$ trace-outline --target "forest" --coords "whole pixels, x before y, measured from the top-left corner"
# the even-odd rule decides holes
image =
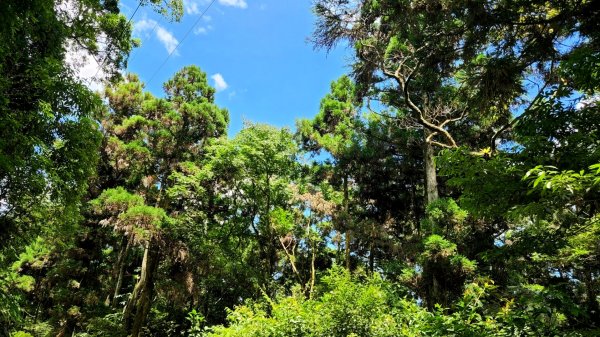
[[[76,336],[305,337],[486,336],[600,336],[600,5],[592,0],[315,0],[310,4],[314,19],[309,42],[316,50],[328,51],[342,44],[348,48],[347,75],[331,80],[330,91],[320,101],[319,110],[288,128],[247,121],[240,132],[229,136],[230,110],[215,103],[215,90],[201,64],[184,66],[162,84],[163,92],[151,93],[138,75],[127,71],[127,60],[140,42],[133,37],[133,24],[117,0],[1,0],[0,11],[0,337]],[[67,61],[68,50],[77,48],[102,61],[104,90],[88,88]],[[183,0],[139,0],[135,3],[177,23],[185,14]]]

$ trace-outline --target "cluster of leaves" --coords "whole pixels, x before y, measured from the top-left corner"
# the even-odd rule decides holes
[[[250,301],[230,311],[227,326],[208,327],[203,331],[197,330],[189,336],[223,337],[248,336],[254,337],[289,336],[362,336],[366,337],[403,336],[508,336],[537,334],[543,331],[542,335],[552,335],[557,332],[561,324],[560,318],[554,325],[544,327],[520,326],[520,322],[534,320],[536,313],[515,310],[514,303],[509,301],[495,311],[486,310],[488,298],[495,288],[490,282],[483,280],[467,284],[460,298],[451,309],[445,309],[440,306],[429,312],[407,296],[407,289],[403,288],[384,280],[378,275],[367,276],[359,271],[352,276],[340,267],[333,267],[321,280],[315,298],[307,300],[299,291],[290,296],[273,299],[268,298],[258,301]],[[571,336],[582,336],[576,333]]]

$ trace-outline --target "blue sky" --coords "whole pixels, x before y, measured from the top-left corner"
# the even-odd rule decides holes
[[[308,40],[316,20],[311,13],[311,0],[218,0],[212,5],[187,37],[181,42],[185,35],[195,23],[210,1],[204,0],[185,0],[185,13],[182,21],[172,23],[153,12],[150,7],[141,7],[132,19],[135,24],[134,36],[142,38],[142,46],[132,53],[127,70],[138,74],[144,82],[148,82],[177,43],[182,42],[167,62],[147,85],[147,89],[156,95],[162,96],[162,83],[184,66],[192,64],[200,66],[209,76],[211,85],[217,87],[216,103],[229,110],[231,119],[229,133],[231,137],[240,130],[244,120],[294,128],[295,119],[303,117],[312,117],[317,113],[320,100],[329,90],[330,82],[347,72],[347,65],[350,56],[348,48],[339,48],[328,53],[324,51],[315,51]],[[129,0],[124,2],[123,13],[129,17],[136,5],[135,1]]]

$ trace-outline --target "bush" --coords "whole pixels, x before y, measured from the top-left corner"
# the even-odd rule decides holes
[[[487,291],[494,287],[490,284],[483,282],[468,284],[463,297],[451,311],[438,306],[434,312],[430,312],[418,305],[417,301],[407,298],[405,290],[391,284],[376,274],[371,277],[360,275],[351,276],[348,272],[335,266],[321,282],[318,295],[308,301],[300,292],[273,300],[267,299],[263,302],[249,302],[229,312],[229,327],[219,326],[205,329],[205,337],[288,337],[292,336],[313,337],[321,336],[342,337],[353,336],[370,337],[421,336],[504,336],[503,326],[501,322],[483,313],[483,300]]]

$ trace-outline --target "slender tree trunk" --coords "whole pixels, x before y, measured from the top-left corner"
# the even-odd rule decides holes
[[[369,272],[372,276],[374,269],[374,263],[375,243],[375,224],[376,223],[372,222],[370,237],[369,258]]]
[[[129,301],[124,311],[124,318],[125,327],[128,331],[131,327],[131,337],[139,337],[142,328],[150,308],[154,287],[154,276],[158,262],[158,257],[159,253],[156,247],[156,243],[153,238],[146,243],[144,251],[144,256],[142,262],[140,277],[134,288]]]
[[[40,289],[41,285],[41,282],[35,282],[35,287],[33,292],[36,303],[36,307],[33,322],[38,323],[40,309],[42,305],[42,299],[47,297],[45,296],[41,296],[40,291],[41,293],[42,289]],[[37,279],[40,279],[41,275],[41,269],[37,271]]]
[[[311,266],[311,277],[310,282],[309,299],[311,299],[313,294],[316,276],[316,270],[315,265],[316,255],[315,248],[313,245],[312,249]]]
[[[433,202],[439,199],[435,158],[435,151],[432,144],[424,140],[424,160],[425,182],[425,207]],[[442,287],[438,279],[438,273],[434,271],[432,276],[432,284],[430,285],[427,303],[429,310],[433,310],[435,304],[438,303],[442,304]],[[425,140],[430,135],[431,131],[425,128],[424,133]]]
[[[123,317],[124,324],[126,329],[131,331],[129,337],[139,337],[152,303],[152,299],[154,290],[154,277],[159,261],[159,257],[160,253],[156,236],[150,233],[150,238],[145,242],[143,260],[142,260],[140,276],[135,286],[128,302],[124,310]],[[167,187],[164,179],[160,178],[160,188],[155,203],[155,207],[160,208],[163,194]],[[159,174],[160,177],[164,175]]]
[[[341,260],[342,242],[342,236],[340,232],[336,233],[338,241],[337,240],[336,258],[336,263],[339,263]]]
[[[351,266],[350,263],[350,249],[351,235],[349,226],[348,222],[349,214],[348,215],[349,209],[349,200],[348,181],[348,177],[344,176],[343,182],[344,196],[343,204],[344,210],[344,219],[346,232],[345,233],[345,259],[346,269],[350,271]]]
[[[429,296],[428,305],[429,310],[431,311],[435,308],[435,304],[443,304],[441,300],[441,288],[438,280],[436,275],[434,273],[432,281],[431,292]]]
[[[350,247],[351,235],[349,230],[347,230],[345,234],[345,259],[346,269],[349,270],[350,270],[351,266],[350,263]]]
[[[123,260],[123,256],[127,246],[128,242],[128,236],[123,234],[119,248],[119,252],[117,258],[117,260],[114,265],[112,273],[111,278],[109,282],[114,284],[118,278],[119,271]],[[107,296],[105,300],[105,305],[108,306],[110,305],[113,299],[113,295],[115,292],[115,287],[113,284],[109,290]]]
[[[586,290],[588,312],[592,320],[596,323],[600,323],[600,308],[598,304],[597,297],[597,293],[594,287],[593,273],[591,269],[589,269],[583,272],[583,278]]]
[[[123,251],[123,255],[119,257],[118,266],[118,273],[113,295],[112,300],[112,307],[116,307],[117,302],[117,298],[119,294],[122,284],[124,275],[125,267],[125,262],[130,249],[133,242],[133,235],[130,235],[128,239],[125,247]]]
[[[291,249],[291,253],[289,252],[287,247],[284,242],[284,239],[280,238],[279,240],[289,261],[292,268],[292,270],[297,277],[298,280],[302,286],[303,290],[305,287],[305,282],[303,281],[300,273],[296,266],[295,259],[295,245],[293,245]]]
[[[439,198],[438,193],[437,175],[436,171],[435,160],[435,152],[433,146],[429,142],[425,141],[424,148],[424,171],[425,169],[426,206],[435,201]],[[426,128],[425,133],[425,139],[429,135],[430,131],[429,132]]]
[[[267,250],[268,275],[266,281],[270,282],[272,278],[275,271],[276,257],[276,249],[274,243],[275,238],[271,224],[269,213],[271,208],[271,197],[270,174],[266,174],[266,184],[267,188],[266,195],[266,208],[264,213],[266,224],[267,247],[266,252]]]
[[[412,179],[410,181],[411,188],[410,189],[410,204],[411,216],[414,221],[410,222],[410,234],[420,234],[420,230],[419,221],[420,221],[418,207],[417,208],[416,186],[419,184]]]
[[[208,290],[206,293],[205,300],[203,304],[203,314],[205,318],[209,317],[209,307],[211,298],[210,293]]]

